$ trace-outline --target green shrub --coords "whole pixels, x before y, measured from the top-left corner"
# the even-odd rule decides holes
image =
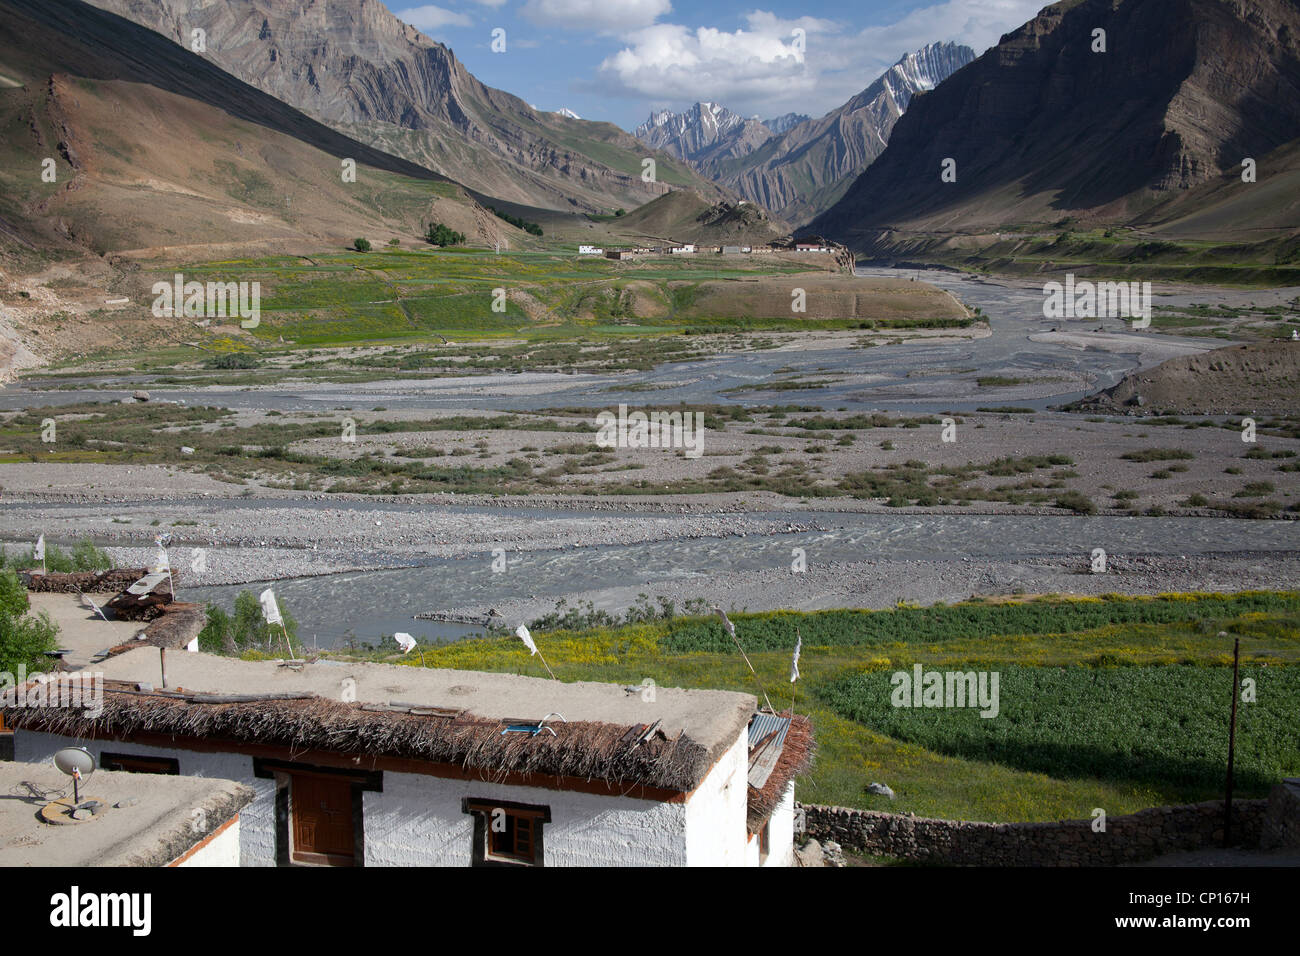
[[[366,238],[356,238],[353,245],[356,250],[363,253],[371,251],[371,243]]]
[[[1093,514],[1097,511],[1095,504],[1087,496],[1075,491],[1068,491],[1057,496],[1054,503],[1055,507],[1071,510],[1079,514]]]
[[[211,369],[240,370],[257,368],[260,364],[255,356],[246,352],[229,352],[205,361],[204,366]]]
[[[1138,462],[1145,462],[1175,460],[1190,460],[1195,457],[1193,453],[1179,449],[1149,448],[1138,451],[1125,453],[1119,457],[1123,460]]]
[[[0,613],[7,613],[14,616],[20,616],[28,612],[29,602],[26,589],[18,575],[13,570],[0,570]]]
[[[56,649],[58,628],[44,611],[37,615],[15,615],[4,609],[0,609],[0,671],[15,675],[21,666],[28,672],[45,672],[49,667],[50,661],[46,654]]]
[[[113,561],[106,552],[98,548],[88,539],[84,539],[75,545],[70,553],[52,544],[46,543],[44,566],[49,573],[64,573],[107,570],[113,568]],[[22,557],[9,560],[9,564],[27,569],[40,569],[43,563],[35,557],[34,549],[29,549]]]
[[[265,622],[258,596],[250,591],[241,591],[235,598],[233,616],[215,604],[207,605],[205,626],[198,635],[200,649],[209,653],[241,654],[247,650],[275,654],[283,651],[284,637],[279,625],[270,625]],[[295,656],[302,648],[297,636],[297,623],[278,594],[277,603]]]

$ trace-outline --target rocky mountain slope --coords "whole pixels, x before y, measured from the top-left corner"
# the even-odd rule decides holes
[[[196,324],[183,318],[152,315],[150,291],[158,262],[222,281],[239,281],[242,258],[339,252],[360,236],[379,248],[395,239],[403,249],[426,248],[420,237],[429,222],[442,222],[482,246],[504,239],[517,249],[537,240],[496,217],[453,181],[341,135],[144,27],[73,0],[0,0],[0,382],[13,370],[64,356],[194,339]],[[248,335],[238,324],[216,320],[209,331],[221,335]],[[355,162],[355,179],[346,174],[345,160]]]
[[[975,58],[973,49],[952,43],[935,43],[902,58],[862,92],[819,120],[805,120],[734,163],[716,162],[703,169],[716,180],[788,221],[802,223],[831,206],[856,178],[884,149],[895,125],[916,94],[932,89]]]
[[[193,29],[205,30],[206,57],[221,68],[332,127],[387,151],[411,159],[485,194],[524,205],[599,212],[641,204],[677,186],[688,186],[722,198],[725,193],[667,154],[656,154],[657,181],[648,183],[640,179],[646,148],[616,126],[533,109],[522,99],[479,82],[448,49],[397,18],[376,0],[94,0],[94,5],[119,14],[189,47]]]
[[[1266,182],[1296,182],[1293,171],[1276,165],[1295,161],[1297,151],[1286,146],[1300,136],[1300,8],[1293,0],[1068,0],[1046,9],[941,86],[916,100],[895,127],[887,149],[852,185],[841,199],[809,227],[863,252],[890,255],[907,243],[915,255],[917,237],[976,236],[1007,228],[1161,221],[1186,225],[1209,206],[1176,202],[1182,194],[1213,205],[1212,224],[1220,235],[1259,238],[1250,234],[1260,222],[1260,195]],[[1243,158],[1256,158],[1258,182],[1242,182]],[[1094,52],[1096,30],[1105,30],[1106,52]],[[955,171],[955,182],[941,180],[941,170],[947,160]]]
[[[484,212],[459,184],[342,135],[222,71],[203,58],[127,20],[71,0],[0,0],[0,71],[11,83],[0,91],[0,231],[19,248],[54,247],[105,254],[167,246],[197,246],[282,241],[340,245],[358,237],[417,236],[436,205],[443,204],[439,219],[483,241],[495,240],[498,226],[513,238],[524,234]],[[356,162],[355,182],[344,180],[343,160]],[[40,176],[45,159],[53,160],[52,182]],[[486,232],[476,225],[484,217],[492,228]]]
[[[788,112],[777,117],[761,121],[766,128],[774,135],[783,134],[798,124],[813,119],[809,115],[792,112]]]
[[[751,152],[772,137],[773,131],[755,118],[746,118],[716,103],[698,102],[681,114],[666,110],[653,112],[646,122],[637,127],[634,133],[637,139],[653,148],[661,149],[675,156],[706,168],[715,163],[739,158]]]

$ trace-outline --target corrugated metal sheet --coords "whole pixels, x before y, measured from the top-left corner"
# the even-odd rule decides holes
[[[749,758],[748,784],[759,790],[766,784],[780,757],[791,722],[790,718],[770,714],[756,713],[750,722],[748,734]]]

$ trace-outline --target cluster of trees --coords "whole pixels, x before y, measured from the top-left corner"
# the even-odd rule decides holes
[[[489,206],[490,211],[499,218],[531,234],[539,237],[543,235],[543,231],[541,226],[535,222],[531,222]]]
[[[466,234],[453,230],[441,223],[430,223],[425,238],[428,243],[440,246],[463,245],[466,241]]]
[[[267,653],[279,657],[283,652],[285,631],[293,653],[297,657],[302,647],[297,635],[298,624],[277,594],[277,602],[284,625],[284,633],[279,625],[266,624],[258,597],[250,591],[241,591],[235,599],[233,614],[215,604],[209,604],[206,609],[206,622],[198,637],[200,650],[210,653],[235,655],[250,651]]]

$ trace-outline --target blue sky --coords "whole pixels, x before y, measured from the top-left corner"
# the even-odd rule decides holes
[[[441,0],[436,5],[387,0],[395,15],[446,45],[485,83],[517,95],[541,109],[569,108],[587,119],[608,120],[628,129],[645,120],[652,108],[681,109],[698,100],[713,100],[741,113],[768,118],[792,111],[821,116],[860,91],[903,54],[937,40],[963,42],[980,53],[1035,14],[1048,0],[770,0],[689,2],[685,0]],[[492,51],[493,30],[504,30],[505,52]]]

